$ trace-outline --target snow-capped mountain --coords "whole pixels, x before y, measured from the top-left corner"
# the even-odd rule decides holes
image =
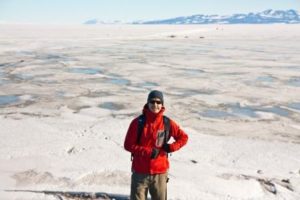
[[[124,24],[127,22],[123,22],[118,20],[110,21],[106,21],[95,19],[90,19],[92,20],[88,20],[85,22],[83,23],[88,25],[95,24]]]
[[[258,24],[281,23],[288,23],[286,24],[300,23],[300,17],[299,13],[295,10],[290,9],[285,11],[283,10],[275,10],[269,9],[262,12],[255,13],[241,14],[236,14],[223,16],[219,15],[195,15],[161,20],[145,21],[133,22],[133,24],[212,24],[216,23],[221,24]]]

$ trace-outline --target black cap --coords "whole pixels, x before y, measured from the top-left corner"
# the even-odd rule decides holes
[[[151,99],[156,98],[160,99],[162,103],[163,104],[164,104],[163,93],[162,92],[157,90],[154,90],[150,92],[148,96],[147,102],[149,103]]]

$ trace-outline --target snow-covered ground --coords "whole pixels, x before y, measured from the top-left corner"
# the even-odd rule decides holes
[[[130,121],[140,113],[150,90],[159,89],[165,93],[166,115],[175,120],[189,135],[189,142],[184,148],[170,156],[171,167],[168,199],[231,200],[246,200],[300,199],[300,25],[204,25],[184,26],[144,25],[62,26],[9,25],[0,25],[0,199],[11,200],[19,200],[56,199],[42,194],[3,191],[8,189],[17,190],[52,190],[102,192],[122,194],[129,194],[130,186],[130,154],[123,149],[123,142]]]

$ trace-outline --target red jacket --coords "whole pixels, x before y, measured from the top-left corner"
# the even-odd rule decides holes
[[[138,118],[135,118],[131,123],[127,132],[124,144],[124,148],[133,154],[132,169],[135,172],[145,174],[156,174],[165,173],[169,167],[169,163],[167,153],[160,148],[156,146],[156,140],[158,132],[164,130],[163,115],[165,109],[163,106],[160,112],[156,114],[151,112],[146,104],[143,110],[143,114],[145,115],[146,119],[143,131],[140,140],[140,144],[137,144],[138,126]],[[170,146],[170,151],[173,152],[178,150],[187,143],[188,137],[186,133],[172,120],[170,120],[170,130],[169,135],[175,140]],[[151,159],[152,148],[159,148],[160,150],[158,157],[154,159]]]

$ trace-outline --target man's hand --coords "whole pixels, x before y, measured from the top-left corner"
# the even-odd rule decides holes
[[[162,148],[166,153],[170,153],[171,152],[170,147],[170,145],[166,143],[164,144],[163,144]]]

